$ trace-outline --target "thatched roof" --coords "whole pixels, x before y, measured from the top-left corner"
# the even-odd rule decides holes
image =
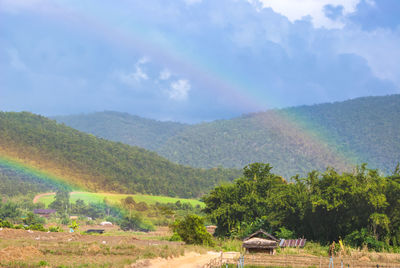
[[[265,236],[266,239],[271,240],[277,242],[281,241],[280,240],[276,238],[262,229],[261,229],[256,232],[243,239],[243,241],[246,241],[250,239],[255,237],[259,237],[262,238],[262,236]]]
[[[267,249],[276,248],[278,244],[276,241],[271,240],[262,238],[254,237],[243,242],[243,247],[249,249],[249,248],[254,249]]]

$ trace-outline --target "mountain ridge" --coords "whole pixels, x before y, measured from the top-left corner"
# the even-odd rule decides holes
[[[330,165],[342,170],[350,169],[355,165],[366,161],[373,168],[379,168],[388,173],[400,159],[400,142],[396,137],[400,136],[400,95],[389,95],[387,96],[364,97],[338,102],[299,106],[248,114],[239,117],[190,125],[172,122],[168,122],[173,127],[152,119],[141,119],[144,124],[158,124],[158,132],[146,131],[150,128],[130,126],[124,134],[130,136],[131,140],[123,137],[117,125],[109,128],[99,115],[106,114],[113,117],[115,123],[122,113],[108,112],[80,116],[52,117],[61,122],[101,137],[111,137],[115,140],[133,145],[132,137],[145,137],[145,141],[141,141],[141,146],[154,151],[174,162],[191,166],[207,168],[218,166],[240,168],[251,162],[267,162],[272,164],[275,173],[288,177],[298,174],[303,174],[314,169],[323,170]],[[91,128],[89,123],[94,121],[108,131],[107,136],[97,128]],[[150,138],[160,132],[164,135],[160,139]],[[132,121],[140,117],[123,114]],[[76,124],[77,117],[81,121],[80,125]],[[145,144],[155,141],[151,146]]]
[[[233,180],[240,174],[238,170],[214,169],[197,169],[173,163],[155,153],[139,147],[135,147],[118,142],[113,142],[84,133],[56,122],[45,117],[25,112],[20,113],[8,112],[0,112],[0,155],[5,156],[57,176],[62,178],[72,184],[93,191],[107,191],[123,193],[137,193],[186,197],[199,197],[213,187],[221,182]]]

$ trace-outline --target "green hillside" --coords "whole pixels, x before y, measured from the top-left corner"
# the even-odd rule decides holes
[[[144,148],[154,151],[165,143],[165,140],[175,135],[184,129],[189,125],[173,122],[164,122],[143,118],[125,113],[108,111],[104,112],[99,112],[91,114],[83,115],[59,116],[54,118],[58,121],[81,131],[85,132],[113,141],[118,141]]]
[[[0,112],[0,155],[15,159],[27,165],[37,168],[64,180],[71,184],[87,190],[126,193],[135,193],[187,197],[199,197],[220,182],[234,179],[241,173],[236,170],[229,170],[218,168],[209,170],[186,167],[172,163],[156,154],[137,147],[133,147],[125,144],[109,141],[87,134],[57,123],[44,117],[25,112],[21,113],[8,113]]]
[[[42,192],[49,191],[53,191],[57,189],[57,185],[47,181],[42,180],[32,175],[26,174],[1,164],[0,165],[0,195],[10,197],[21,195],[27,196]]]
[[[340,102],[290,108],[257,113],[236,118],[192,125],[181,125],[173,123],[167,123],[116,113],[100,113],[76,116],[58,117],[56,119],[73,127],[100,137],[113,137],[117,140],[132,145],[139,144],[148,149],[153,150],[172,161],[190,166],[207,168],[219,166],[240,168],[249,163],[256,162],[269,162],[274,168],[274,172],[289,177],[298,173],[303,174],[313,169],[323,170],[328,166],[334,166],[341,170],[349,169],[355,164],[366,162],[371,166],[386,171],[392,170],[400,157],[400,94],[381,97],[369,97]],[[150,129],[165,130],[162,138],[149,145],[157,133]],[[113,123],[103,119],[112,115]],[[124,124],[117,123],[123,120]]]
[[[394,169],[396,163],[400,161],[400,95],[392,95],[381,97],[366,97],[337,103],[297,107],[283,110],[287,115],[292,116],[300,123],[303,128],[310,129],[315,132],[334,148],[353,159],[358,163],[367,162],[371,168],[377,168],[390,174]]]

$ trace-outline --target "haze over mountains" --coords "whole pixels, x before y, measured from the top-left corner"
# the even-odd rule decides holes
[[[389,173],[400,159],[400,94],[380,97],[364,97],[346,101],[268,111],[243,116],[231,119],[191,125],[172,122],[162,122],[118,112],[106,112],[54,117],[57,121],[82,131],[107,139],[141,147],[154,151],[174,162],[195,167],[207,168],[219,166],[241,168],[250,162],[268,162],[274,167],[273,172],[287,177],[308,172],[313,169],[322,170],[329,166],[343,170],[352,168],[355,164],[368,163],[369,167],[376,168]]]

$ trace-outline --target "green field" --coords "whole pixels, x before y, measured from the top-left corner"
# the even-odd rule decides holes
[[[185,203],[189,203],[194,206],[199,205],[204,208],[204,203],[198,200],[192,199],[176,198],[172,197],[160,196],[156,196],[137,194],[133,195],[125,194],[103,193],[78,192],[77,192],[70,193],[70,201],[74,202],[79,199],[83,200],[87,203],[95,203],[102,202],[105,198],[111,203],[116,204],[120,204],[121,200],[129,196],[133,197],[136,202],[144,202],[150,205],[157,202],[162,203],[174,203],[178,201]],[[54,201],[55,194],[43,196],[37,201],[44,203],[47,207],[50,203]]]

